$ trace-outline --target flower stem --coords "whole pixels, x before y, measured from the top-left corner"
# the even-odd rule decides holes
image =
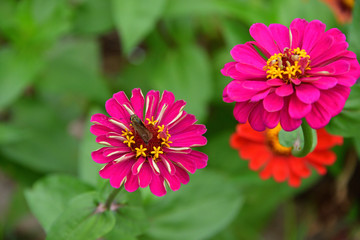
[[[111,205],[113,202],[116,196],[121,190],[123,188],[123,184],[120,188],[114,188],[114,189],[110,194],[107,199],[105,203],[105,209],[110,210]]]
[[[292,151],[292,155],[299,158],[304,157],[308,154],[313,151],[313,150],[317,144],[317,137],[316,130],[312,129],[304,119],[301,125],[301,126],[304,138],[304,143],[303,148],[298,147],[300,148],[293,147]]]

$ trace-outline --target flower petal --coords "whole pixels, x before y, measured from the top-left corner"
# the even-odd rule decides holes
[[[279,53],[280,51],[277,45],[276,45],[272,35],[270,31],[266,25],[262,23],[254,23],[250,28],[250,34],[256,42],[266,49],[267,52],[271,55],[276,54],[274,53]]]
[[[304,83],[300,85],[295,87],[296,96],[304,103],[309,104],[311,104],[315,102],[319,99],[320,95],[320,90],[310,84],[306,84]]]
[[[274,39],[280,51],[284,50],[284,48],[288,48],[290,47],[290,43],[289,30],[287,27],[281,24],[270,24],[269,27],[270,32],[271,32]]]
[[[150,187],[150,191],[155,195],[159,197],[164,196],[166,193],[166,189],[164,185],[164,177],[160,175],[153,175],[151,182],[149,186]]]
[[[290,117],[297,119],[300,119],[306,116],[311,110],[311,104],[307,104],[300,101],[296,95],[292,95],[290,98],[289,107],[289,113]]]
[[[274,93],[271,93],[265,97],[263,101],[263,105],[266,111],[271,112],[275,112],[280,110],[283,108],[284,102],[283,97],[281,97]]]
[[[264,110],[263,105],[262,103],[258,103],[253,109],[250,113],[249,118],[249,122],[253,129],[257,131],[263,131],[267,128],[266,127],[263,121],[263,114]]]
[[[277,88],[276,88],[275,92],[278,96],[283,97],[288,96],[292,94],[294,90],[292,84],[286,84],[281,86]]]

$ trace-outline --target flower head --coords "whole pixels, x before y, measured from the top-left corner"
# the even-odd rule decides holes
[[[282,182],[288,180],[289,186],[298,187],[301,182],[301,178],[307,178],[311,173],[310,168],[314,168],[319,174],[325,174],[327,169],[324,167],[332,164],[336,161],[336,154],[329,149],[336,145],[341,145],[343,141],[342,137],[330,135],[324,128],[317,130],[318,143],[313,152],[302,158],[298,158],[291,155],[292,148],[283,146],[279,142],[279,133],[281,129],[280,125],[272,129],[268,129],[262,132],[254,131],[248,123],[244,124],[238,124],[235,132],[230,139],[230,145],[239,151],[240,157],[245,160],[249,160],[249,168],[254,171],[261,170],[260,175],[263,180],[273,177],[278,182]]]
[[[241,123],[249,122],[256,131],[263,131],[267,128],[274,128],[280,123],[282,128],[287,131],[298,129],[304,117],[312,128],[319,129],[327,125],[331,118],[340,113],[350,93],[350,88],[360,75],[360,67],[355,54],[347,49],[348,45],[343,34],[337,29],[332,29],[325,31],[325,24],[317,20],[309,22],[302,19],[295,19],[291,24],[289,30],[286,26],[279,24],[272,24],[268,27],[260,23],[254,24],[250,29],[250,34],[256,40],[241,45],[237,45],[231,50],[231,54],[235,61],[226,64],[221,73],[234,79],[224,88],[223,97],[224,102],[236,102],[234,110],[234,116]]]
[[[110,117],[102,114],[94,114],[90,121],[94,123],[89,130],[97,136],[96,141],[105,146],[92,153],[92,157],[95,162],[106,165],[100,170],[100,176],[106,179],[110,179],[110,184],[115,188],[119,188],[122,184],[128,192],[136,191],[140,187],[144,188],[149,186],[152,193],[158,196],[166,195],[165,181],[172,191],[178,190],[182,184],[187,184],[189,180],[189,173],[195,173],[196,169],[204,168],[207,164],[208,155],[191,149],[193,147],[206,145],[207,141],[203,134],[207,131],[204,125],[195,124],[196,120],[195,116],[187,113],[183,109],[186,103],[181,100],[175,101],[174,94],[165,90],[161,97],[158,91],[152,91],[148,92],[145,99],[140,89],[134,89],[130,101],[124,92],[119,92],[106,102],[106,109]]]

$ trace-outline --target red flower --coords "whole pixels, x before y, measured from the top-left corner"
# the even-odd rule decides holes
[[[249,160],[249,168],[252,170],[260,170],[260,177],[264,180],[273,176],[276,182],[282,182],[288,180],[288,184],[293,187],[298,187],[301,183],[301,178],[309,177],[311,173],[310,168],[314,168],[318,173],[322,175],[326,173],[326,166],[332,165],[336,159],[336,154],[329,149],[336,145],[341,145],[343,142],[343,137],[331,135],[323,128],[317,130],[318,143],[313,152],[302,158],[298,158],[291,155],[291,147],[285,147],[280,145],[278,135],[281,129],[280,125],[272,129],[268,129],[262,132],[254,131],[248,123],[246,124],[237,124],[236,132],[230,137],[230,145],[239,151],[240,157],[245,160]]]

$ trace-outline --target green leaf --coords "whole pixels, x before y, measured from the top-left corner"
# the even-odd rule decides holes
[[[86,0],[79,5],[76,9],[74,19],[74,31],[85,34],[100,34],[105,33],[113,28],[114,23],[111,14],[111,1]]]
[[[95,40],[89,39],[79,39],[73,40],[59,42],[48,54],[46,69],[43,73],[38,85],[42,92],[65,96],[74,95],[79,99],[91,99],[103,103],[110,96],[110,92],[104,80],[101,76],[99,59],[100,59],[98,46]]]
[[[91,152],[96,150],[101,147],[95,140],[96,136],[91,133],[89,129],[92,124],[90,121],[91,116],[96,113],[100,113],[104,112],[98,108],[94,108],[90,110],[86,123],[84,127],[84,133],[82,141],[80,144],[79,153],[79,178],[88,183],[94,186],[102,179],[99,175],[99,171],[103,166],[93,161],[91,157]]]
[[[207,110],[207,105],[210,100],[212,92],[212,84],[210,63],[208,57],[202,48],[195,45],[188,44],[183,46],[176,50],[169,50],[159,66],[154,72],[153,81],[156,89],[172,91],[177,99],[184,99],[187,103],[185,111],[195,115],[201,121],[206,118]]]
[[[360,53],[360,45],[359,41],[360,37],[360,3],[355,1],[354,2],[354,7],[352,11],[352,22],[350,26],[349,27],[348,37],[349,45],[349,49],[353,51],[357,54],[358,59],[359,59]]]
[[[360,104],[359,100],[360,96],[360,84],[352,86],[350,95],[341,113],[333,118],[332,118],[330,122],[326,127],[329,133],[336,135],[340,135],[346,137],[354,137],[359,135],[360,131]]]
[[[150,1],[144,0],[134,0],[130,1],[126,0],[112,0],[113,6],[113,15],[116,26],[121,38],[123,47],[126,54],[130,54],[133,49],[154,27],[161,14],[166,1],[167,0],[154,0]]]
[[[47,177],[40,180],[34,184],[33,188],[26,191],[25,195],[30,208],[33,213],[37,218],[47,233],[55,220],[67,207],[69,201],[74,197],[82,193],[90,191],[92,188],[88,185],[84,183],[73,177],[68,176],[64,175],[52,175]]]
[[[184,186],[177,192],[169,192],[166,197],[150,203],[146,208],[151,219],[151,225],[147,231],[147,235],[155,239],[170,239],[175,240],[179,239],[183,240],[202,239],[206,238],[223,229],[236,215],[242,204],[242,197],[237,188],[229,179],[215,172],[203,171],[193,175],[188,185]]]
[[[43,60],[41,56],[34,56],[33,53],[20,53],[13,49],[8,48],[0,50],[0,110],[8,106],[21,95],[27,86],[34,81],[36,76],[39,72],[44,64]]]
[[[70,239],[75,240],[95,240],[103,236],[112,230],[115,224],[115,213],[111,211],[96,212],[97,204],[97,194],[93,192],[82,194],[72,199],[66,207],[61,215],[55,220],[50,229],[46,240],[66,240]]]
[[[62,119],[63,112],[58,111],[45,103],[36,101],[29,99],[25,99],[12,106],[12,122],[6,125],[24,133],[20,138],[8,143],[0,145],[0,148],[3,154],[13,161],[34,170],[41,172],[58,172],[75,173],[77,165],[77,143],[75,139],[69,135],[67,122]]]

